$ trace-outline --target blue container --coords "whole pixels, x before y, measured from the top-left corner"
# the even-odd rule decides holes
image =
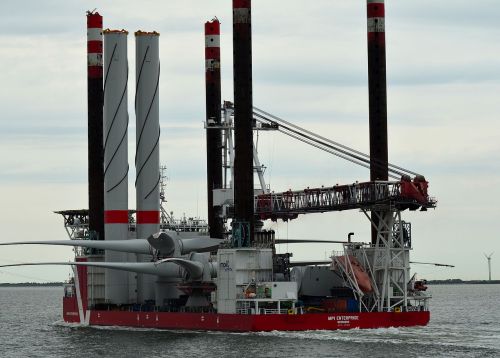
[[[357,300],[353,299],[349,299],[348,302],[347,307],[349,312],[358,312],[359,310],[359,302]]]

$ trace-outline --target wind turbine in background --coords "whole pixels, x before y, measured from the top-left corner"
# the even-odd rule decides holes
[[[488,261],[489,278],[489,281],[491,281],[491,258],[493,254],[493,252],[489,254],[490,255],[484,254],[484,255]]]

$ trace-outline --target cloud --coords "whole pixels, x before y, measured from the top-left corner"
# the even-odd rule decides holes
[[[425,213],[405,213],[405,219],[413,221],[415,259],[458,264],[455,271],[417,268],[429,278],[484,278],[482,247],[500,252],[500,245],[494,239],[498,211],[493,200],[499,196],[500,161],[498,155],[500,71],[497,63],[500,53],[498,20],[500,9],[494,0],[422,2],[387,1],[387,51],[389,146],[390,161],[426,175],[430,182],[431,193],[439,198],[439,208]],[[86,1],[63,1],[4,3],[0,25],[0,75],[0,169],[0,183],[2,240],[36,238],[61,238],[65,236],[60,218],[50,214],[51,210],[86,207],[87,154],[86,73],[86,10],[90,10]],[[253,49],[254,105],[359,150],[368,152],[368,116],[366,38],[366,11],[364,2],[320,0],[312,2],[254,0],[253,5]],[[204,92],[203,23],[217,14],[222,23],[222,57],[223,99],[233,97],[232,64],[231,8],[227,0],[171,2],[143,1],[139,6],[135,1],[102,1],[98,10],[104,15],[104,27],[159,31],[162,69],[160,89],[161,159],[169,168],[168,209],[180,214],[205,216],[205,140],[202,122],[205,116]],[[261,162],[268,166],[265,177],[276,191],[366,180],[369,172],[275,133],[267,133],[259,138]],[[301,238],[343,238],[352,230],[361,241],[369,237],[369,224],[361,213],[347,212],[304,216],[288,224],[266,224],[276,228],[280,237]],[[23,249],[0,255],[0,259],[36,260],[43,256],[64,260],[71,258],[71,251]],[[135,143],[132,85],[129,94],[129,160],[133,163]],[[294,259],[322,257],[332,246],[310,250],[304,246],[296,246]],[[134,38],[129,34],[130,82],[135,79]],[[133,182],[135,172],[132,164],[129,176],[129,203],[135,205]],[[47,272],[47,279],[63,279],[61,271]],[[1,276],[0,281],[14,279]]]

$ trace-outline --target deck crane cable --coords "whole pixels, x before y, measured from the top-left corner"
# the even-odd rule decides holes
[[[258,108],[255,107],[253,108],[263,116],[266,116],[271,118],[275,121],[279,123],[284,123],[289,126],[308,134],[321,139],[330,143],[337,146],[357,154],[366,157],[369,161],[369,156],[362,152],[355,150],[351,148],[329,139],[307,130],[296,125],[283,119],[278,117]]]
[[[351,161],[359,165],[369,168],[368,166],[359,162],[370,164],[370,160],[359,156],[331,145],[325,143],[316,138],[306,135],[305,134],[292,129],[280,123],[278,130],[283,133],[291,136],[299,140],[296,136],[290,135],[289,131],[307,139],[307,141],[303,140],[302,141],[318,148],[320,147],[317,146],[312,143],[317,143],[334,151],[337,151],[353,158],[361,162]],[[401,167],[402,171],[395,169],[396,168],[401,168],[389,163],[388,171],[397,174],[401,176],[412,172]],[[255,114],[264,120],[273,123],[277,123],[271,119]],[[333,154],[348,160],[345,156],[339,155],[323,148],[319,148],[327,151]],[[383,165],[380,161],[374,161],[373,165],[380,167]],[[389,175],[394,178],[399,178],[398,176]],[[362,154],[365,157],[369,157],[368,155]]]
[[[286,125],[286,126],[294,128],[302,133],[306,133],[314,138],[313,140],[317,141],[321,140],[330,143],[336,150],[340,151],[342,150],[337,148],[337,147],[341,148],[346,151],[351,152],[349,155],[353,156],[357,155],[366,158],[366,162],[370,163],[370,156],[364,153],[334,141],[300,127],[283,119],[273,115],[267,112],[256,107],[254,107],[254,114],[258,114],[260,118],[261,118],[269,122],[277,123],[282,126]],[[389,170],[394,172],[399,173],[403,172],[408,175],[420,175],[417,173],[393,164],[389,163],[388,162]],[[381,161],[379,164],[383,164]]]
[[[316,141],[323,140],[330,143],[335,146],[337,146],[361,156],[366,158],[366,161],[369,163],[370,159],[369,155],[334,141],[300,127],[296,125],[262,110],[254,107],[255,111],[260,112],[260,117],[265,118],[268,122],[280,124],[284,123],[291,127],[293,127],[300,131],[308,134],[314,137]],[[419,174],[401,167],[388,163],[388,166],[392,168],[394,172],[399,172],[394,169],[398,169],[408,174],[419,175]],[[273,118],[271,119],[267,118],[266,116]],[[379,163],[383,164],[380,160]]]
[[[333,146],[316,139],[292,129],[284,125],[280,124],[278,130],[279,131],[284,134],[310,145],[351,162],[369,169],[370,168],[370,164],[369,160],[360,157],[352,154],[344,150],[339,149]],[[394,179],[398,179],[405,173],[393,169],[389,169],[389,176]],[[261,122],[266,121],[273,121],[256,113],[254,115],[262,119],[256,119]],[[380,166],[380,164],[375,163],[376,166]],[[399,175],[392,174],[394,173]]]
[[[337,151],[343,154],[350,156],[355,159],[357,160],[368,164],[369,160],[361,157],[359,156],[353,155],[347,151],[336,148],[333,146],[312,137],[312,136],[299,132],[299,131],[289,127],[280,124],[278,131],[280,127],[281,127],[290,132],[300,136],[312,142],[314,142],[329,148]],[[257,113],[253,114],[262,120],[269,121],[269,119]]]
[[[322,150],[368,169],[370,168],[370,163],[369,159],[363,158],[325,143],[317,139],[300,132],[277,122],[284,122],[298,129],[318,137],[322,138],[322,137],[299,127],[277,117],[269,114],[271,116],[277,120],[271,119],[255,111],[262,112],[268,114],[268,113],[253,106],[254,110],[254,120],[255,120],[261,123],[269,123],[278,125],[277,130],[286,135]],[[340,144],[338,145],[354,152],[356,151]],[[399,179],[398,176],[389,174],[389,176],[395,179]],[[361,155],[369,158],[365,153],[357,152]],[[331,143],[337,143],[335,142],[324,138]],[[402,173],[396,172],[400,175]],[[339,154],[338,152],[342,153],[344,154]]]
[[[320,144],[314,141],[311,141],[301,136],[293,131],[289,132],[282,129],[277,129],[282,133],[312,146],[334,155],[344,159],[353,163],[369,169],[371,167],[364,161],[360,161],[347,155],[341,154],[332,149],[331,146],[324,147]],[[389,172],[389,176],[394,179],[399,179],[400,177],[394,174],[390,173]]]

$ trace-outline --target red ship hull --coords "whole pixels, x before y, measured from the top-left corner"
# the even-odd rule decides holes
[[[228,331],[242,332],[279,330],[280,331],[327,330],[350,329],[358,328],[364,329],[416,326],[422,326],[428,324],[430,317],[429,311],[407,312],[318,313],[313,313],[292,315],[277,314],[259,315],[201,313],[144,312],[121,311],[88,310],[85,318],[86,324],[97,326],[114,326],[167,329]],[[70,298],[64,298],[64,321],[72,323],[80,323],[80,318],[75,300]]]

